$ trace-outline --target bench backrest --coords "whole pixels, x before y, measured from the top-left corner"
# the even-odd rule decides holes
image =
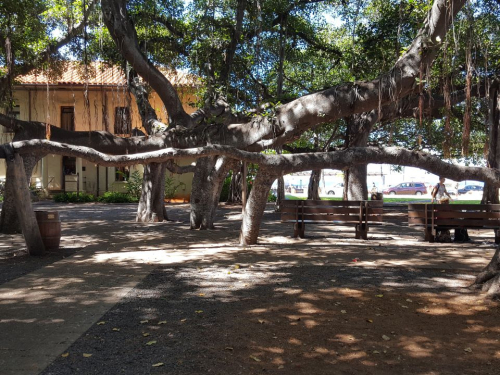
[[[339,201],[317,200],[283,200],[281,206],[281,220],[284,222],[331,222],[335,221],[356,224],[366,222],[381,222],[383,214],[383,201]]]
[[[464,227],[500,226],[500,204],[408,204],[408,221],[409,225],[423,225],[432,226],[436,225]]]

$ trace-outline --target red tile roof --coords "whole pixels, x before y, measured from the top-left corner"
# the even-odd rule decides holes
[[[110,66],[101,62],[93,62],[86,67],[75,62],[69,62],[64,64],[61,73],[40,71],[17,77],[16,81],[22,85],[83,85],[87,83],[90,86],[102,85],[107,86],[124,86],[126,83],[125,76],[121,68],[114,66]],[[194,86],[198,83],[196,77],[190,74],[177,71],[168,71],[165,69],[160,69],[162,72],[170,81],[175,86]]]

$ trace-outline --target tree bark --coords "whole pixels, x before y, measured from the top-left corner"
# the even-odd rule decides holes
[[[500,187],[500,170],[483,167],[470,167],[452,164],[428,153],[420,151],[412,151],[395,147],[355,147],[340,151],[284,155],[268,155],[240,150],[232,147],[217,145],[188,149],[168,149],[140,154],[126,155],[106,155],[89,148],[57,143],[45,140],[18,141],[11,144],[18,153],[23,155],[35,152],[80,157],[103,166],[126,166],[156,162],[163,163],[169,160],[179,160],[189,158],[201,158],[213,156],[224,156],[231,159],[242,160],[269,168],[275,172],[276,176],[318,168],[327,168],[340,169],[358,164],[378,163],[383,164],[395,164],[420,168],[435,174],[458,181],[467,180],[474,180],[488,182],[495,186]],[[0,158],[6,158],[5,145],[0,145]]]
[[[145,166],[144,171],[141,196],[139,201],[136,219],[137,222],[161,222],[168,219],[164,201],[165,175],[166,168],[165,164],[152,163]]]
[[[500,96],[500,81],[495,80],[490,87],[489,95],[488,122],[490,135],[489,140],[488,155],[487,157],[488,167],[497,169],[500,165]],[[487,183],[486,182],[483,191],[483,195],[481,203],[485,204],[486,203],[499,204],[499,188]]]
[[[15,190],[20,188],[15,183],[13,165],[12,163],[7,163],[6,179],[5,183],[4,198],[0,218],[0,232],[6,234],[21,233],[21,228],[16,207],[18,203],[15,197]],[[26,176],[27,183],[29,187],[31,177],[33,170],[37,163],[42,158],[31,155],[23,155],[22,159]]]
[[[270,189],[274,181],[278,177],[274,174],[271,174],[269,170],[265,168],[259,168],[258,172],[251,191],[247,205],[245,208],[240,233],[240,245],[249,245],[256,244],[262,219],[266,205]]]
[[[27,173],[24,169],[22,158],[19,154],[14,154],[12,158],[7,158],[7,164],[10,165],[13,172],[11,176],[17,188],[15,189],[14,194],[17,202],[16,206],[17,214],[28,251],[29,255],[43,255],[45,251],[45,247],[43,242],[33,208],[31,202],[29,186],[26,182],[25,178]]]
[[[231,177],[231,180],[229,188],[229,192],[228,196],[227,203],[238,204],[242,204],[242,167],[243,169],[242,163],[239,163],[240,168],[236,169],[233,169],[233,173]]]
[[[312,170],[308,186],[308,195],[307,199],[317,200],[321,200],[319,193],[319,187],[321,176],[322,169],[316,169],[316,170]]]
[[[492,258],[490,262],[478,275],[473,285],[472,286],[485,292],[486,292],[488,297],[494,299],[500,299],[500,247],[497,247],[495,253]]]
[[[367,175],[367,165],[365,164],[350,167],[345,170],[344,185],[345,192],[344,195],[344,200],[368,200]]]
[[[224,180],[228,172],[235,164],[235,160],[229,159],[225,157],[212,156],[198,159],[193,179],[191,198],[191,204],[190,225],[191,229],[199,229],[203,230],[210,229],[214,229],[214,224],[215,216]]]
[[[346,142],[349,147],[367,147],[369,135],[374,124],[378,121],[379,117],[377,109],[369,112],[360,114],[353,115],[346,119],[347,127],[347,133]],[[358,164],[345,169],[344,186],[344,200],[368,200],[367,173],[367,164]]]
[[[285,193],[285,184],[283,176],[281,176],[277,178],[277,199],[275,205],[275,211],[277,212],[281,212],[281,207],[282,201],[286,200]]]

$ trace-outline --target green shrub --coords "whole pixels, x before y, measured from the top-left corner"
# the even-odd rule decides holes
[[[97,200],[100,202],[105,203],[134,203],[138,202],[138,199],[126,193],[115,192],[111,192],[107,191],[103,195],[99,196]]]
[[[184,186],[185,189],[185,183],[176,181],[172,176],[167,175],[165,178],[165,183],[164,198],[169,199],[175,198],[174,197],[176,192],[180,187]]]
[[[61,193],[54,195],[54,201],[60,203],[82,203],[93,202],[96,200],[94,196],[94,195],[82,192],[81,191],[78,195],[76,192],[72,192],[68,193]]]
[[[221,194],[219,200],[221,202],[227,202],[227,201],[229,197],[230,188],[231,180],[231,173],[225,178],[221,192]]]
[[[139,171],[134,171],[130,176],[125,186],[128,195],[134,198],[138,201],[141,195],[143,178]]]
[[[276,202],[277,200],[277,196],[273,194],[274,193],[270,191],[268,196],[268,200],[266,201],[271,202]]]

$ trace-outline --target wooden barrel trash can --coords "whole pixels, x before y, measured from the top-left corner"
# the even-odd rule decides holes
[[[371,200],[383,200],[383,193],[372,193],[371,196]]]
[[[58,211],[35,211],[36,218],[40,232],[44,245],[47,250],[58,249],[60,244],[61,234],[61,223]]]

